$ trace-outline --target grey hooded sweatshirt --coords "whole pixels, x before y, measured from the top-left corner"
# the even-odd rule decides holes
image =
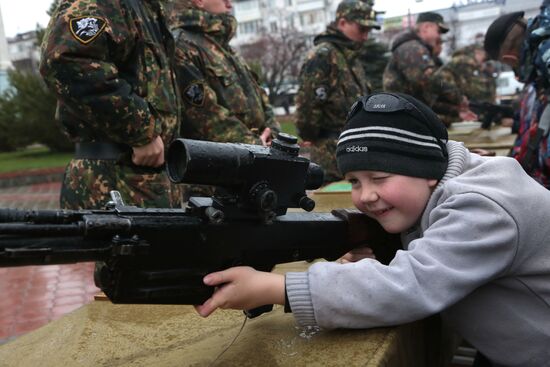
[[[550,366],[550,192],[528,176],[514,159],[503,157],[482,157],[471,153],[460,143],[448,141],[449,163],[446,173],[432,194],[418,225],[402,235],[405,250],[400,250],[388,266],[371,259],[347,264],[325,262],[313,264],[306,273],[286,273],[286,285],[290,304],[297,321],[302,325],[318,325],[323,328],[369,328],[407,323],[440,312],[445,320],[465,339],[498,366]]]

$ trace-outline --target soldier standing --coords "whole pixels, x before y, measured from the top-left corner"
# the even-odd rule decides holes
[[[443,18],[439,13],[427,12],[418,15],[414,29],[398,34],[392,42],[391,47],[392,54],[383,75],[383,86],[385,91],[399,92],[411,95],[425,103],[431,106],[432,98],[430,91],[431,77],[437,68],[436,59],[433,52],[435,47],[441,42],[441,34],[447,33],[449,29],[444,23]]]
[[[176,69],[179,87],[185,107],[183,118],[186,124],[182,128],[182,134],[190,138],[223,142],[237,142],[267,145],[271,139],[272,129],[278,131],[278,126],[271,106],[268,102],[266,93],[260,86],[256,77],[242,58],[236,54],[229,44],[236,31],[237,23],[236,18],[229,13],[232,8],[231,0],[176,0],[172,17],[173,32],[176,39]]]
[[[448,105],[435,104],[437,93],[434,89],[433,76],[440,65],[438,57],[442,42],[441,35],[450,31],[440,14],[433,12],[426,12],[418,15],[414,29],[397,35],[393,41],[391,47],[392,54],[383,75],[383,86],[385,91],[398,92],[411,95],[432,107],[438,113],[448,113]],[[462,120],[472,120],[478,117],[468,109],[467,101],[460,104],[458,113]]]
[[[369,31],[373,28],[380,28],[373,19],[373,12],[370,6],[360,0],[344,0],[337,7],[336,20],[328,26],[326,31],[315,37],[314,42],[315,47],[309,54],[301,70],[299,80],[300,87],[297,96],[297,125],[300,135],[304,140],[312,142],[311,151],[311,160],[321,165],[325,170],[325,182],[340,180],[341,176],[336,166],[335,155],[336,141],[345,121],[347,112],[357,98],[370,92],[362,63],[356,56],[359,49],[367,39]]]
[[[176,137],[179,127],[177,93],[170,60],[173,49],[173,41],[165,21],[164,9],[160,0],[61,0],[44,35],[40,70],[48,86],[56,94],[58,101],[56,116],[67,134],[76,144],[75,156],[67,166],[61,193],[61,207],[74,209],[87,208],[102,208],[110,199],[110,190],[118,190],[126,202],[138,206],[170,207],[180,205],[179,189],[171,185],[166,174],[157,169],[164,164],[164,148]]]

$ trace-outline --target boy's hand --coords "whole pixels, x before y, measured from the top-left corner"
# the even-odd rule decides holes
[[[217,287],[213,295],[202,305],[194,306],[200,316],[206,317],[213,313],[217,308],[247,310],[269,304],[279,304],[283,305],[285,301],[285,280],[283,275],[265,272],[261,272],[249,267],[236,267],[206,275],[203,280],[206,285]]]
[[[376,260],[383,264],[389,264],[393,258],[397,250],[402,248],[400,234],[391,234],[385,231],[378,222],[357,210],[345,209],[338,209],[330,212],[335,216],[348,222],[349,230],[348,242],[357,245],[356,249],[351,251],[352,253],[360,249],[364,249],[367,245],[376,255]],[[357,261],[368,256],[359,257],[355,255],[361,256],[361,251],[357,254],[350,255],[352,261]],[[346,258],[345,260],[349,261],[351,260]],[[348,256],[347,253],[344,257]]]
[[[341,257],[338,261],[340,263],[345,263],[356,262],[366,258],[376,259],[372,249],[369,247],[361,247],[352,250],[347,253]]]

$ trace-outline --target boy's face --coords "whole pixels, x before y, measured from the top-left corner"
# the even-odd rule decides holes
[[[376,171],[354,171],[346,174],[346,178],[352,185],[352,200],[355,206],[370,217],[378,221],[388,233],[400,233],[412,227],[418,220],[422,214],[433,189],[437,184],[437,180],[412,177]]]

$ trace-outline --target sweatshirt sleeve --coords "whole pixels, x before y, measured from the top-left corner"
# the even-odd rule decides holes
[[[423,236],[411,242],[407,251],[398,251],[391,263],[386,266],[372,259],[365,259],[356,263],[342,264],[329,262],[313,264],[306,273],[288,273],[286,277],[287,292],[291,307],[299,324],[304,326],[316,324],[324,328],[365,328],[395,325],[421,319],[451,306],[477,288],[504,274],[513,261],[517,249],[518,231],[516,222],[499,204],[481,194],[467,193],[452,196],[439,205],[428,214],[428,225]]]

